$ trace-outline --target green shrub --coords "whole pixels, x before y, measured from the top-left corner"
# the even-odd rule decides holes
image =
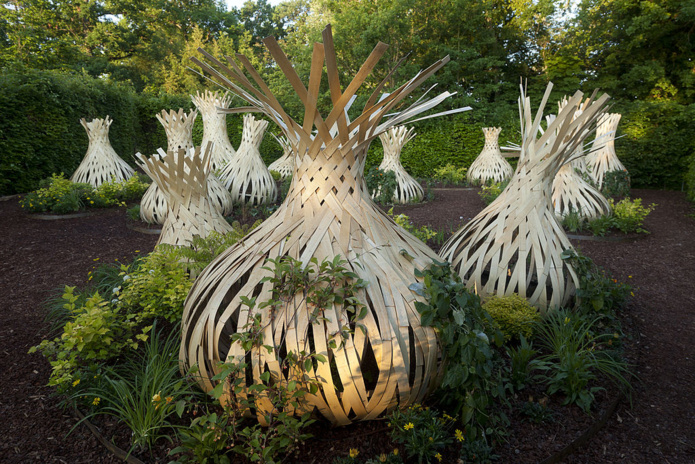
[[[581,211],[575,211],[570,205],[570,209],[567,213],[562,219],[562,225],[564,229],[570,232],[575,233],[584,229],[585,219],[580,215]]]
[[[612,229],[615,223],[614,219],[612,215],[604,215],[594,219],[588,221],[587,226],[593,235],[598,236],[605,236],[608,231]]]
[[[277,182],[281,180],[282,178],[281,174],[277,171],[273,170],[271,170],[269,171],[274,181]]]
[[[630,177],[627,171],[623,170],[614,170],[606,173],[604,177],[602,189],[601,191],[605,196],[613,198],[618,197],[625,197],[630,195]]]
[[[450,416],[440,417],[436,410],[416,404],[406,409],[394,411],[389,417],[389,425],[391,432],[391,437],[394,442],[403,445],[409,458],[416,458],[418,463],[425,463],[441,461],[441,452],[454,442],[454,435],[451,431],[455,423],[454,419]],[[459,436],[463,438],[463,431],[457,430]]]
[[[415,227],[407,215],[401,214],[394,216],[393,207],[386,213],[390,217],[399,225],[419,239],[424,242],[434,239],[441,234],[443,240],[443,234],[432,229],[426,226],[422,226],[418,228]]]
[[[643,221],[656,206],[656,204],[652,204],[647,207],[642,206],[642,199],[631,200],[626,198],[620,201],[616,205],[611,199],[609,202],[613,211],[614,225],[617,229],[624,233],[638,232],[639,233],[650,233],[642,227]]]
[[[491,345],[502,345],[503,335],[495,329],[492,317],[480,306],[480,299],[468,290],[457,275],[453,274],[448,263],[436,263],[422,272],[416,270],[416,276],[423,281],[410,285],[411,290],[424,297],[426,302],[416,302],[416,307],[421,316],[422,325],[434,327],[438,335],[446,368],[440,386],[435,395],[443,408],[452,414],[458,415],[465,428],[466,440],[487,442],[487,436],[501,434],[500,427],[508,423],[506,415],[494,404],[495,400],[502,402],[506,401],[499,354]]]
[[[372,195],[375,202],[385,205],[393,203],[393,199],[394,193],[398,186],[396,177],[394,171],[382,171],[377,168],[372,168],[365,177],[365,182],[367,186],[369,194]]]
[[[526,299],[516,294],[505,296],[501,296],[493,295],[484,300],[482,307],[489,313],[495,324],[501,331],[504,335],[505,340],[519,339],[520,335],[530,340],[533,335],[533,328],[536,322],[540,319],[540,315],[537,309],[532,306]]]
[[[482,199],[487,205],[491,204],[502,192],[507,186],[510,181],[506,180],[498,183],[492,183],[487,185],[483,185],[480,190],[479,195]]]
[[[434,169],[432,177],[435,181],[439,181],[444,184],[461,185],[466,184],[466,175],[468,168],[464,167],[457,167],[450,163],[444,166]]]
[[[56,387],[63,392],[80,381],[81,372],[95,369],[99,364],[118,356],[125,350],[138,348],[138,340],[146,339],[146,335],[142,334],[135,335],[135,322],[131,319],[123,318],[118,308],[110,305],[99,293],[95,293],[84,301],[84,305],[77,306],[78,296],[74,294],[74,287],[66,286],[64,295],[65,307],[71,314],[70,320],[66,323],[60,336],[52,340],[44,340],[37,346],[30,348],[30,353],[38,351],[49,359],[52,369],[48,384]]]

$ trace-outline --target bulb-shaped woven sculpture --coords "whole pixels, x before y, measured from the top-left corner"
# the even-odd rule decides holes
[[[218,108],[228,108],[232,99],[228,93],[212,92],[207,90],[203,93],[197,92],[195,96],[191,95],[191,99],[202,116],[203,120],[203,136],[201,147],[206,147],[210,142],[213,143],[211,161],[211,172],[215,172],[229,163],[236,153],[228,137],[226,118],[226,114],[218,111]]]
[[[189,246],[194,236],[207,237],[212,230],[223,234],[232,231],[232,228],[208,199],[208,187],[211,153],[211,145],[209,145],[201,157],[200,147],[187,153],[184,149],[166,153],[161,150],[148,159],[139,152],[136,156],[139,165],[153,180],[159,187],[160,192],[166,197],[168,212],[157,244],[163,243],[180,246]]]
[[[599,149],[587,156],[587,162],[589,166],[589,172],[596,183],[599,189],[602,189],[606,173],[613,171],[620,170],[627,171],[617,156],[615,150],[615,134],[622,115],[616,113],[605,114],[599,121],[596,133],[596,143],[602,146]]]
[[[611,211],[609,203],[602,193],[590,184],[581,176],[580,172],[586,172],[586,166],[585,161],[586,155],[583,143],[576,149],[572,160],[561,167],[554,179],[552,187],[552,198],[555,214],[560,220],[572,212],[576,213],[582,218],[592,220],[604,215],[608,215]],[[573,116],[577,117],[582,113],[584,106],[580,104]],[[564,99],[560,104],[560,110],[565,103]]]
[[[253,205],[266,204],[275,201],[277,194],[277,186],[261,157],[259,148],[269,123],[263,120],[256,120],[250,113],[243,116],[243,126],[242,139],[236,155],[229,164],[223,168],[220,177],[226,188],[230,192],[234,202]]]
[[[80,122],[88,134],[89,142],[87,153],[71,178],[71,182],[82,183],[88,183],[95,187],[99,187],[103,183],[113,181],[119,182],[129,179],[134,173],[133,168],[120,158],[112,147],[109,141],[109,128],[112,122],[108,114],[104,120],[98,118],[88,122],[83,118]]]
[[[572,120],[575,108],[582,98],[581,92],[577,92],[544,133],[538,138],[543,109],[553,85],[549,85],[535,119],[533,117],[529,98],[522,93],[519,103],[520,108],[522,141],[519,163],[506,189],[492,203],[449,239],[439,255],[450,262],[469,288],[475,288],[482,294],[510,295],[515,292],[526,298],[533,304],[543,308],[556,307],[566,303],[572,295],[578,282],[576,273],[561,257],[562,252],[572,247],[555,215],[551,200],[551,184],[561,166],[576,156],[576,149],[590,132],[590,125],[599,115],[609,96],[605,95],[597,99],[591,98],[582,114]]]
[[[393,202],[403,204],[421,201],[424,197],[424,190],[420,184],[411,176],[407,172],[400,162],[401,151],[404,145],[416,135],[413,128],[408,129],[404,126],[394,127],[379,135],[384,150],[384,154],[382,162],[378,169],[382,171],[393,171],[395,175],[398,184],[394,192]]]
[[[234,60],[228,58],[230,68],[203,52],[212,66],[195,59],[195,63],[277,123],[289,138],[298,140],[297,164],[288,195],[279,209],[241,242],[225,251],[203,271],[191,290],[185,304],[180,358],[184,366],[198,365],[203,388],[210,389],[217,383],[211,379],[220,370],[219,361],[245,359],[254,377],[241,380],[258,383],[262,372],[270,372],[274,382],[287,382],[294,377],[280,367],[285,353],[308,351],[326,356],[327,362],[308,367],[306,374],[321,384],[318,392],[304,396],[308,408],[313,408],[337,425],[376,417],[389,408],[421,401],[438,379],[440,354],[434,329],[422,326],[414,303],[421,298],[407,287],[414,281],[414,270],[428,266],[436,256],[428,247],[391,221],[371,200],[364,184],[363,171],[368,145],[379,134],[436,105],[452,94],[446,92],[430,100],[420,100],[397,114],[393,108],[448,61],[448,57],[431,66],[381,100],[377,100],[385,81],[375,89],[358,118],[350,122],[343,110],[388,47],[380,42],[347,88],[340,85],[332,36],[329,26],[323,32],[324,44],[315,44],[307,89],[273,38],[263,40],[306,108],[302,124],[290,119],[245,56],[236,56],[257,84],[258,88],[246,77]],[[287,256],[308,264],[312,258],[319,262],[339,256],[347,261],[346,267],[368,283],[357,296],[367,309],[354,332],[345,335],[344,342],[331,346],[338,330],[350,319],[343,304],[332,305],[322,313],[323,318],[310,320],[311,308],[299,293],[295,296],[296,309],[261,307],[273,294],[273,283],[263,278],[273,273],[264,268],[266,260]],[[244,328],[256,315],[260,315],[264,344],[272,348],[246,352],[239,342],[230,343],[230,336]],[[333,106],[325,117],[316,108],[324,60]],[[243,304],[244,297],[257,297],[253,310]],[[392,118],[379,125],[387,113]],[[227,384],[224,397],[230,398]],[[270,407],[260,403],[259,410]]]
[[[482,128],[485,139],[485,143],[482,151],[470,166],[467,175],[468,181],[474,184],[482,184],[489,181],[496,182],[502,182],[510,178],[513,173],[513,169],[507,160],[503,158],[499,145],[498,140],[502,128],[488,127]]]
[[[295,154],[296,150],[294,149],[293,145],[285,135],[278,137],[273,134],[273,136],[283,149],[283,155],[268,166],[268,171],[275,171],[279,173],[282,179],[288,178],[293,175],[295,166]]]
[[[161,114],[157,114],[157,118],[163,126],[167,135],[167,150],[173,152],[183,149],[187,152],[193,149],[192,131],[194,122],[198,112],[194,110],[187,114],[180,108],[178,112],[173,111],[167,112],[163,109]],[[168,210],[166,196],[161,193],[157,184],[153,182],[143,196],[141,203],[140,216],[143,221],[153,224],[164,224]],[[212,203],[223,216],[231,215],[233,208],[233,201],[224,186],[216,176],[210,172],[207,184],[209,199]]]

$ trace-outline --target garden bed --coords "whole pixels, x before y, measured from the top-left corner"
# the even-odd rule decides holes
[[[695,334],[695,299],[691,290],[695,274],[695,220],[687,215],[693,212],[681,193],[638,190],[632,194],[658,206],[644,224],[651,234],[643,238],[616,243],[572,241],[586,254],[613,273],[616,279],[634,285],[636,297],[622,316],[624,328],[629,335],[628,356],[642,382],[635,385],[635,409],[623,402],[602,431],[565,462],[692,462],[695,457],[695,433],[691,425],[695,419],[695,383],[691,374],[695,371],[695,356],[690,356],[690,342]],[[46,384],[51,367],[40,355],[27,355],[29,348],[46,336],[41,302],[63,284],[85,286],[88,271],[98,262],[130,261],[137,255],[151,251],[157,237],[136,233],[125,226],[123,207],[90,217],[53,221],[33,221],[12,201],[0,203],[4,226],[0,250],[3,265],[1,303],[6,319],[0,330],[1,365],[2,369],[0,411],[4,419],[0,424],[0,459],[4,462],[61,462],[82,463],[120,462],[96,441],[86,427],[78,427],[68,438],[64,438],[76,422],[73,414],[60,409]],[[612,402],[614,393],[601,394],[591,417],[575,407],[557,408],[560,398],[551,398],[548,407],[562,412],[552,425],[533,426],[512,415],[513,426],[507,447],[498,451],[500,462],[537,462],[556,453],[586,431]],[[315,424],[308,430],[316,436],[302,447],[300,457],[288,461],[330,463],[334,456],[344,456],[354,447],[366,458],[392,450],[385,421],[374,421],[345,428],[326,430],[325,424]],[[432,229],[445,231],[446,236],[485,207],[475,190],[435,190],[435,199],[425,204],[394,207],[394,214],[406,213],[415,225],[429,225]],[[126,447],[128,434],[105,421],[96,421],[105,436],[117,435],[116,443]],[[155,462],[158,456],[138,456],[146,462]],[[167,462],[166,456],[158,455],[160,461]],[[158,449],[164,454],[167,444]]]

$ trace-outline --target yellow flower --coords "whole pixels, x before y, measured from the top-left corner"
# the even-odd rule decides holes
[[[98,258],[94,258],[93,261],[97,261],[101,258],[96,257]]]
[[[441,462],[442,461],[442,457],[440,453],[437,453],[435,456],[436,459]]]
[[[139,250],[135,250],[135,253],[139,253],[141,251]]]
[[[159,392],[153,396],[152,401],[153,402],[160,402],[161,400],[161,391]]]
[[[386,462],[387,460],[387,455],[385,454],[380,454],[379,457],[379,461],[382,462]]]
[[[101,399],[99,397],[95,397],[92,403],[93,405],[97,405],[99,404]]]
[[[93,204],[94,203],[93,199],[91,202],[90,200],[90,204]]]
[[[460,442],[464,441],[464,439],[465,439],[461,430],[457,429],[455,431],[455,438]]]
[[[357,449],[353,448],[352,447],[349,451],[349,457],[354,459],[355,458],[358,456],[359,452]]]
[[[73,387],[75,387],[80,383],[80,379],[76,379],[72,384]]]
[[[404,426],[404,430],[410,430],[414,428],[414,424],[411,422],[410,422]]]
[[[173,397],[171,396],[169,396],[165,398],[167,404],[171,403],[173,401]]]
[[[399,451],[398,448],[395,448],[393,451],[393,455],[396,456],[398,456]]]
[[[634,292],[629,293],[632,295],[630,296],[634,296],[633,297],[635,296],[634,293]]]
[[[568,324],[570,322],[570,318],[568,317],[567,316],[564,320],[564,324]]]
[[[632,278],[631,274],[630,276],[629,274],[628,278]]]

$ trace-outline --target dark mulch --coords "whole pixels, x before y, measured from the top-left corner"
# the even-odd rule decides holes
[[[632,195],[659,205],[646,221],[650,236],[622,242],[573,241],[583,252],[611,271],[616,278],[634,285],[636,297],[622,317],[632,338],[628,343],[628,355],[642,381],[635,384],[634,407],[623,402],[604,429],[565,462],[578,463],[614,462],[629,463],[663,462],[676,463],[695,463],[695,353],[691,347],[695,334],[695,294],[692,289],[695,276],[695,219],[689,216],[693,211],[681,192],[637,190]],[[85,286],[88,272],[97,262],[131,261],[137,254],[151,252],[157,237],[127,229],[124,209],[101,211],[90,217],[53,221],[39,221],[23,213],[15,200],[0,202],[2,225],[0,232],[0,304],[5,316],[0,335],[0,463],[106,463],[119,462],[102,447],[82,425],[66,436],[76,422],[72,414],[59,408],[46,383],[51,368],[41,356],[26,354],[30,347],[39,343],[46,334],[41,303],[63,284]],[[554,425],[541,427],[522,422],[514,415],[514,433],[498,462],[535,462],[566,446],[594,422],[613,394],[602,395],[592,417],[574,408],[567,409]],[[350,447],[358,448],[364,457],[391,450],[384,420],[331,430],[321,423],[311,428],[316,438],[303,447],[297,462],[329,463],[334,455],[345,455]],[[436,189],[434,200],[425,204],[394,208],[396,213],[406,212],[417,226],[426,224],[449,233],[485,207],[474,189]],[[551,398],[551,407],[556,407],[562,398]],[[120,442],[128,437],[120,430]]]

